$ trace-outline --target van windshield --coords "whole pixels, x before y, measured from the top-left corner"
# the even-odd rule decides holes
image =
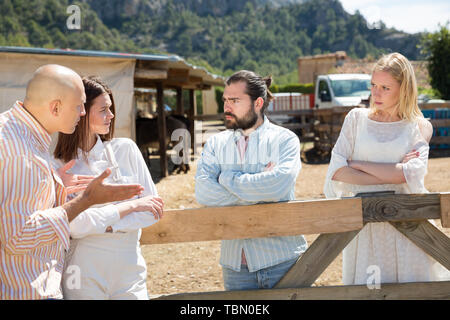
[[[370,79],[348,79],[346,80],[331,80],[331,86],[336,97],[346,97],[355,96],[362,97],[370,95]]]

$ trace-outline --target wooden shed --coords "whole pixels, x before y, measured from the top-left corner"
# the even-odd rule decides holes
[[[302,56],[297,59],[298,67],[298,79],[299,83],[315,83],[317,76],[321,74],[325,74],[329,73],[329,70],[343,64],[347,57],[346,52],[344,51],[336,51],[338,52],[327,54],[322,54],[311,56]]]

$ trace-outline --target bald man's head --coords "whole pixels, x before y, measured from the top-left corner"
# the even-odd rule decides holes
[[[69,134],[74,131],[80,117],[85,114],[84,107],[85,98],[84,87],[81,78],[76,72],[69,68],[60,65],[51,64],[42,66],[36,70],[27,86],[24,104],[28,111],[32,113],[50,133],[57,132],[61,132]]]
[[[75,91],[78,84],[82,83],[80,76],[73,70],[63,66],[52,64],[39,67],[34,73],[32,78],[29,82],[26,89],[26,96],[25,100],[34,105],[42,105],[54,99],[61,99],[69,91]]]

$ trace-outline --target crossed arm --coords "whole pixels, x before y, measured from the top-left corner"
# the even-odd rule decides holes
[[[197,201],[201,204],[211,206],[228,206],[238,204],[240,200],[237,196],[231,193],[217,181],[221,172],[219,160],[217,158],[209,140],[205,145],[202,154],[202,156],[198,163],[196,176],[195,179],[195,194]]]
[[[278,201],[284,198],[291,191],[301,167],[299,152],[299,140],[294,136],[273,147],[280,148],[278,161],[268,163],[262,172],[252,173],[246,173],[236,170],[221,170],[221,165],[213,150],[210,143],[206,143],[203,152],[202,157],[197,167],[196,184],[195,188],[197,201],[202,204],[210,206],[224,206],[238,204],[242,202]]]
[[[384,163],[364,161],[347,160],[347,166],[340,167],[333,175],[332,180],[353,184],[364,185],[389,184],[401,184],[407,182],[404,169],[404,164],[407,164],[410,160],[417,159],[416,162],[421,161],[425,164],[428,157],[428,144],[432,135],[432,125],[427,121],[421,121],[419,127],[423,140],[417,144],[416,148],[406,154],[400,162],[396,163]],[[341,140],[345,143],[346,138]]]
[[[337,170],[332,179],[334,180],[352,184],[365,185],[388,184],[401,184],[406,182],[403,169],[402,163],[381,163],[365,161],[355,161],[349,160],[348,165]],[[416,152],[413,151],[407,155],[414,154],[417,158]]]

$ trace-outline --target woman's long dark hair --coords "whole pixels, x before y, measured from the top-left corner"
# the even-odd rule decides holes
[[[98,77],[94,76],[89,76],[82,79],[84,85],[86,97],[86,101],[85,105],[86,115],[80,118],[80,120],[73,134],[67,134],[59,133],[58,140],[54,153],[54,157],[61,160],[66,163],[67,162],[78,157],[78,147],[82,150],[84,158],[86,158],[88,152],[89,130],[89,119],[90,109],[95,99],[99,96],[106,93],[109,95],[112,103],[110,110],[115,115],[115,105],[112,93],[108,86]],[[113,137],[114,132],[115,116],[111,121],[110,129],[108,133],[103,135],[99,135],[102,141],[110,141]]]

